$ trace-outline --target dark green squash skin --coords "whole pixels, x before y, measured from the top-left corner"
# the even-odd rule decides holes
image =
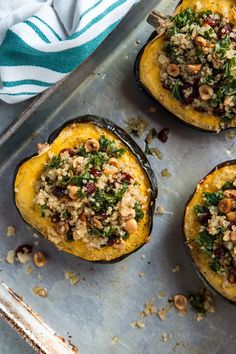
[[[83,115],[85,116],[80,116],[67,121],[53,132],[50,135],[48,139],[48,144],[52,144],[64,128],[74,123],[93,123],[102,128],[106,130],[110,131],[119,138],[125,146],[127,146],[133,155],[135,156],[142,167],[143,172],[145,173],[149,181],[151,192],[149,208],[149,228],[147,241],[142,245],[138,248],[129,253],[110,261],[91,261],[84,259],[89,262],[95,263],[106,264],[110,264],[118,262],[124,259],[144,246],[148,242],[153,226],[153,219],[155,208],[155,201],[157,197],[158,193],[157,183],[155,175],[145,154],[132,138],[121,128],[111,121],[107,119],[93,115]],[[37,155],[38,154],[33,154],[30,156],[25,158],[16,166],[13,177],[13,198],[14,204],[24,222],[26,221],[22,217],[20,212],[16,205],[15,199],[15,195],[14,186],[16,176],[21,165],[26,161]],[[45,237],[41,234],[29,224],[28,224],[34,231],[45,239]],[[81,257],[75,256],[73,256],[79,258]]]
[[[186,209],[188,205],[192,199],[196,191],[196,187],[194,191],[188,199],[185,206],[184,213],[182,221],[183,240],[187,255],[190,260],[195,271],[198,276],[209,290],[216,295],[220,296],[224,301],[224,302],[229,303],[232,305],[236,306],[236,302],[233,301],[225,297],[219,292],[208,282],[204,276],[199,270],[195,264],[193,257],[192,257],[190,249],[189,249],[187,240],[184,229],[184,221],[185,217]],[[198,184],[199,184],[203,183],[206,178],[211,174],[217,170],[224,167],[232,165],[236,165],[236,159],[232,160],[229,160],[224,162],[217,165],[206,175],[202,178]]]

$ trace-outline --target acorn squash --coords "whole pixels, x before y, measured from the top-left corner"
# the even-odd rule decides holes
[[[153,34],[138,55],[135,64],[135,76],[142,89],[148,93],[153,99],[161,104],[183,122],[195,128],[208,132],[216,132],[228,128],[234,128],[236,124],[236,80],[235,71],[236,67],[235,52],[235,35],[231,35],[231,31],[236,28],[236,6],[234,0],[181,0],[171,18],[160,16],[159,28],[160,34]]]
[[[205,177],[199,182],[194,193],[190,198],[186,205],[183,221],[183,229],[187,246],[195,268],[197,272],[207,285],[213,290],[221,295],[226,299],[234,303],[236,302],[236,225],[236,203],[236,160],[231,160],[218,165]]]
[[[148,241],[152,228],[153,216],[157,191],[155,176],[144,153],[131,138],[120,128],[110,121],[96,116],[83,116],[67,122],[50,136],[47,144],[41,146],[41,151],[20,163],[16,170],[14,185],[15,204],[23,219],[60,250],[90,261],[99,261],[110,262],[123,258],[141,247]]]

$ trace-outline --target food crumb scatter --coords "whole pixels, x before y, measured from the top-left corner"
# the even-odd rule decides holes
[[[163,215],[165,213],[165,209],[162,205],[158,205],[155,212],[156,215]]]
[[[30,266],[29,267],[28,266],[26,270],[27,272],[28,273],[32,273],[33,272],[33,268],[34,267]]]
[[[166,168],[162,170],[161,173],[162,177],[163,177],[167,178],[171,176],[171,174],[169,170],[167,169],[169,168]]]
[[[179,272],[181,269],[181,267],[178,263],[172,270],[173,273]]]
[[[32,246],[31,246],[27,244],[19,245],[15,252],[15,256],[17,261],[18,261],[22,264],[25,264],[32,260]]]
[[[140,321],[135,321],[130,324],[132,328],[133,326],[133,328],[136,327],[142,329],[145,327],[145,323],[144,322],[139,320]]]
[[[46,256],[41,252],[35,252],[33,257],[34,263],[37,267],[43,267],[46,263]]]
[[[70,271],[66,271],[65,274],[65,278],[70,281],[71,286],[72,285],[76,285],[79,281],[79,275],[76,275],[74,272]]]
[[[16,232],[16,230],[14,226],[8,226],[7,229],[7,235],[8,237],[15,236]]]
[[[142,277],[140,278],[144,277],[144,272],[140,272],[138,275],[140,276],[138,277]]]
[[[138,315],[142,318],[149,316],[153,314],[157,314],[158,310],[157,309],[154,305],[155,302],[157,298],[155,297],[154,297],[144,305],[144,310]]]
[[[145,253],[144,255],[143,253],[141,256],[142,259],[145,259],[146,257]]]
[[[159,291],[158,296],[162,298],[167,296],[167,293],[164,291]]]
[[[15,258],[15,250],[10,250],[7,252],[6,261],[6,262],[10,264],[14,264]]]
[[[39,235],[37,233],[33,233],[33,237],[35,238],[39,238]]]
[[[196,321],[199,322],[204,319],[204,315],[202,313],[198,313],[196,316]]]
[[[168,333],[163,333],[161,336],[161,338],[163,342],[167,342],[168,340],[172,338],[172,334],[171,333],[167,334]]]
[[[117,336],[113,336],[112,340],[112,344],[117,344],[119,342],[119,338]]]
[[[48,294],[46,289],[42,287],[38,286],[37,286],[32,289],[34,294],[41,297],[46,297],[47,295]]]

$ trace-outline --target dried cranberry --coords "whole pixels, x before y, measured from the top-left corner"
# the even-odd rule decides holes
[[[224,246],[220,246],[214,250],[214,254],[215,256],[221,258],[219,257],[223,257],[226,253],[227,251]]]
[[[214,27],[219,24],[219,20],[217,19],[211,18],[213,17],[209,17],[205,19],[205,24],[210,25],[208,26]]]
[[[92,168],[91,168],[90,172],[94,177],[98,177],[98,176],[102,175],[102,172],[94,167]]]
[[[158,134],[158,139],[162,142],[164,143],[167,142],[168,138],[169,130],[168,128],[163,128]]]
[[[195,100],[193,99],[198,98],[199,94],[198,88],[198,84],[193,84],[193,85],[188,83],[184,83],[180,89],[180,93],[183,100],[186,105],[190,104]],[[184,94],[185,90],[188,90],[191,89],[191,93],[187,96]]]
[[[224,24],[226,25],[222,25],[219,29],[217,33],[217,37],[220,39],[224,37],[225,36],[230,34],[232,30],[231,26],[228,24]]]
[[[130,182],[130,181],[133,177],[128,173],[121,173],[121,178],[120,178],[122,182],[126,182],[124,181]]]
[[[116,243],[119,238],[120,237],[117,236],[109,238],[109,240],[107,242],[107,246],[112,246]]]
[[[106,219],[107,216],[105,212],[101,211],[100,211],[96,213],[96,215],[98,218],[98,219],[102,220]]]
[[[57,213],[54,213],[51,217],[51,222],[54,223],[59,223],[61,221],[60,218],[60,214],[56,212]]]
[[[96,187],[93,183],[89,182],[85,185],[86,193],[88,195],[89,195],[93,194],[96,188]]]
[[[211,217],[211,214],[208,210],[207,212],[199,214],[197,220],[198,218],[198,222],[202,225],[205,225],[207,222]]]
[[[18,256],[16,255],[20,253],[23,254],[28,254],[32,252],[32,246],[27,244],[25,244],[18,246],[18,247],[15,252],[16,256]]]
[[[223,109],[218,106],[214,108],[213,113],[215,116],[220,116],[224,115],[225,112],[224,109]]]
[[[65,196],[65,190],[64,188],[59,186],[55,186],[52,191],[52,194],[58,198],[61,198]]]
[[[235,268],[232,268],[232,269],[229,274],[227,280],[230,281],[228,282],[232,284],[236,282],[236,273]]]
[[[65,152],[67,152],[69,155],[70,156],[72,157],[76,155],[76,151],[73,149],[67,148],[65,148],[61,150],[60,153],[61,154]]]

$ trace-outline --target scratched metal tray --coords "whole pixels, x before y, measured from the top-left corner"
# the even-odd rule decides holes
[[[143,0],[126,18],[121,25],[104,43],[90,59],[64,81],[35,100],[17,120],[0,136],[0,231],[1,239],[0,256],[2,260],[0,267],[0,313],[39,353],[70,353],[74,351],[70,341],[84,354],[108,354],[112,353],[149,354],[184,353],[191,354],[204,353],[235,354],[235,322],[236,308],[216,298],[216,313],[198,323],[192,310],[183,319],[172,309],[167,315],[167,319],[162,321],[155,315],[144,318],[145,329],[131,328],[130,323],[139,319],[138,313],[142,311],[145,303],[157,295],[156,307],[161,308],[167,304],[168,298],[177,293],[184,293],[198,289],[201,285],[186,254],[182,241],[181,220],[185,203],[199,179],[215,165],[225,160],[235,157],[235,139],[227,140],[225,134],[212,135],[195,131],[174,120],[168,112],[158,106],[155,113],[149,112],[151,101],[140,92],[133,78],[133,64],[137,52],[144,43],[152,30],[144,21],[151,9],[157,6],[158,10],[170,13],[176,2],[149,0]],[[20,160],[36,151],[36,143],[45,141],[50,133],[67,120],[79,115],[91,113],[109,118],[125,128],[125,118],[141,116],[148,122],[149,126],[158,129],[165,127],[171,128],[168,143],[162,144],[156,140],[152,145],[159,147],[164,156],[162,160],[149,157],[158,181],[159,191],[158,203],[163,204],[168,212],[161,216],[155,216],[152,238],[149,244],[120,263],[108,265],[101,265],[89,263],[58,251],[41,238],[38,246],[34,246],[35,250],[42,250],[47,253],[48,261],[46,266],[40,270],[34,268],[33,273],[27,274],[25,267],[19,264],[9,265],[4,261],[7,251],[23,243],[34,244],[33,232],[23,223],[14,206],[12,195],[12,181],[15,167]],[[80,282],[72,287],[63,274],[70,270],[80,273]],[[48,289],[48,296],[43,299],[32,294],[32,287],[40,285]],[[6,229],[7,225],[14,225],[16,229],[16,237],[6,237]],[[163,178],[160,172],[167,167],[171,173],[171,177]],[[178,263],[182,269],[177,274],[171,271]],[[162,337],[164,333],[173,335],[164,343]],[[136,141],[144,148],[144,136]],[[160,291],[166,291],[167,297],[157,296]],[[43,277],[40,281],[38,274]]]

